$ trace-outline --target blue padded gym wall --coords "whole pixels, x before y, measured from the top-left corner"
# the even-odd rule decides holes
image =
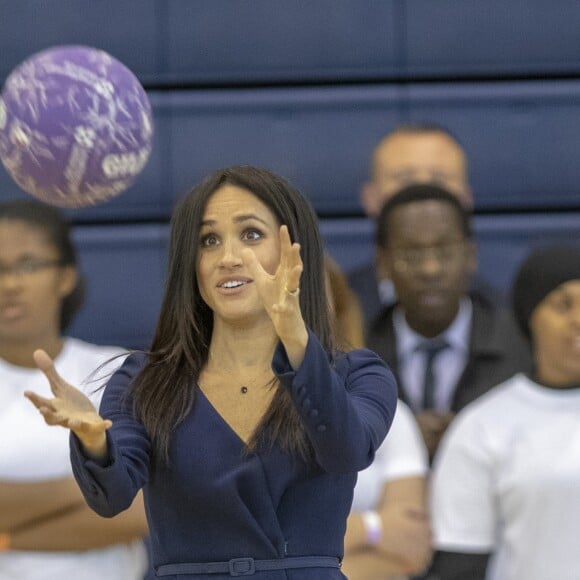
[[[446,125],[466,147],[476,202],[476,228],[482,274],[506,290],[520,261],[531,246],[558,240],[580,240],[580,166],[576,154],[580,139],[580,4],[575,0],[488,0],[322,0],[316,1],[240,0],[61,0],[53,3],[21,0],[4,5],[0,22],[0,83],[25,57],[54,45],[81,44],[103,48],[136,72],[151,97],[156,123],[154,150],[145,170],[129,190],[108,204],[66,212],[72,220],[89,291],[85,308],[73,325],[72,333],[89,340],[146,348],[150,340],[163,291],[169,218],[176,199],[209,171],[228,164],[249,163],[270,167],[289,178],[308,196],[319,214],[323,235],[330,252],[346,270],[372,255],[372,228],[358,204],[359,187],[367,176],[369,155],[379,138],[401,123],[425,121]],[[0,167],[0,200],[24,196]]]

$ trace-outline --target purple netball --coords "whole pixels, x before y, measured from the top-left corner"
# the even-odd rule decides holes
[[[18,66],[7,78],[0,99],[0,159],[10,175],[23,190],[48,203],[63,207],[78,207],[99,204],[119,194],[132,184],[147,162],[152,148],[153,126],[151,107],[146,93],[133,73],[124,65],[104,51],[82,46],[61,46],[37,53]]]

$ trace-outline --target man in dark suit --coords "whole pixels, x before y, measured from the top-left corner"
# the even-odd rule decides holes
[[[415,183],[432,183],[443,187],[455,195],[464,207],[470,210],[473,206],[473,197],[468,181],[468,166],[466,154],[456,139],[442,127],[432,124],[403,125],[382,139],[373,151],[370,172],[370,180],[363,185],[361,192],[361,205],[370,219],[376,219],[383,204],[402,188]],[[349,283],[359,298],[367,326],[384,305],[392,304],[395,299],[393,284],[386,275],[378,270],[375,262],[368,262],[349,273]],[[492,303],[505,303],[502,294],[474,273],[471,282],[472,288],[482,299]]]
[[[484,392],[520,371],[529,369],[530,354],[525,342],[518,332],[509,312],[500,310],[469,289],[470,279],[477,265],[476,251],[471,232],[470,214],[451,192],[435,185],[424,184],[407,187],[388,200],[381,210],[377,222],[377,257],[381,270],[387,274],[395,286],[398,303],[383,308],[370,325],[366,344],[390,364],[398,379],[400,396],[414,411],[428,449],[432,457],[442,435],[455,413]]]

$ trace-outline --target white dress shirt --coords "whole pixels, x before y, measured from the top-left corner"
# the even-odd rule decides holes
[[[461,301],[457,316],[445,331],[431,340],[445,340],[450,346],[438,354],[433,363],[435,379],[434,409],[441,412],[450,410],[456,386],[465,368],[468,359],[470,335],[472,319],[472,303],[467,297]],[[393,323],[396,340],[399,375],[407,396],[410,407],[416,412],[422,411],[423,391],[423,381],[426,363],[426,353],[417,349],[428,339],[411,329],[406,321],[404,310],[398,305],[393,312]]]

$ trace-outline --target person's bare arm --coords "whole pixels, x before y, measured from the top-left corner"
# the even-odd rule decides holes
[[[22,529],[11,536],[11,549],[16,550],[39,551],[77,551],[100,548],[119,543],[127,543],[147,535],[148,531],[142,495],[140,492],[129,509],[113,518],[104,518],[96,514],[85,504],[74,510],[66,513],[58,517],[46,520],[41,523]]]
[[[383,494],[378,510],[383,525],[382,540],[374,546],[369,544],[361,514],[354,513],[349,517],[345,539],[345,555],[343,566],[347,575],[353,580],[369,580],[381,574],[409,574],[421,572],[431,560],[431,535],[426,503],[426,483],[424,477],[409,477],[387,482],[384,487]]]
[[[39,520],[54,516],[60,513],[85,504],[83,497],[73,477],[59,479],[36,482],[0,482],[0,533],[8,533],[15,529]]]

